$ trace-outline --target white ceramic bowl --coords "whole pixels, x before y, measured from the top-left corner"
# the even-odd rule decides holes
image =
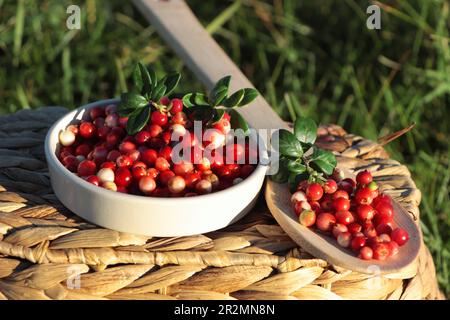
[[[57,197],[64,205],[76,214],[93,223],[103,227],[123,232],[152,236],[163,237],[183,236],[203,233],[213,231],[224,227],[236,221],[245,215],[254,205],[263,184],[267,167],[263,165],[258,165],[253,173],[246,179],[240,183],[222,191],[194,197],[166,198],[147,197],[125,194],[104,189],[88,183],[65,168],[60,162],[56,155],[59,145],[58,134],[72,122],[81,119],[86,110],[98,106],[103,106],[113,103],[118,103],[118,99],[109,99],[88,104],[69,113],[60,119],[50,128],[45,141],[45,153],[48,165],[52,186]]]

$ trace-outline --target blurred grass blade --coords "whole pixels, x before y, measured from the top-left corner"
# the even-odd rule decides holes
[[[206,29],[208,33],[213,34],[219,29],[230,19],[231,19],[236,12],[240,7],[241,5],[241,1],[239,0],[237,1],[236,1],[231,5],[223,11],[213,20],[207,25],[205,29]]]

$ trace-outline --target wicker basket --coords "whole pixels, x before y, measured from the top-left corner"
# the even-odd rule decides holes
[[[68,110],[58,107],[48,107],[32,111],[26,110],[0,118],[0,299],[403,299],[443,299],[437,285],[434,264],[427,248],[423,245],[418,259],[410,269],[400,274],[391,274],[381,277],[357,273],[332,265],[323,260],[315,258],[293,243],[272,218],[262,199],[255,209],[242,220],[222,230],[204,235],[174,238],[152,238],[127,234],[100,228],[82,220],[63,207],[52,192],[43,153],[43,141],[48,127]],[[382,190],[402,203],[418,223],[421,192],[416,187],[407,168],[396,161],[391,160],[380,145],[351,134],[336,126],[327,126],[320,129],[319,145],[338,153],[340,165],[354,171],[371,169],[377,181],[382,183]]]

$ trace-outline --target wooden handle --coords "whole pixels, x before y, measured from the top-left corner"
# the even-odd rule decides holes
[[[254,87],[251,83],[203,27],[185,2],[181,0],[132,0],[146,18],[156,29],[161,36],[209,90],[221,78],[227,75],[232,75],[230,88],[231,92],[244,87]],[[270,106],[264,98],[260,96],[249,106],[240,109],[242,114],[254,128],[275,129],[288,127]]]

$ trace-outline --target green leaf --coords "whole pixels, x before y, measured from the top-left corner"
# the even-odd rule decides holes
[[[212,108],[205,108],[205,106],[197,106],[193,106],[186,109],[186,113],[189,115],[193,115],[195,121],[196,120],[208,122],[213,120],[214,115],[214,111],[216,111]]]
[[[141,108],[147,105],[148,105],[148,103],[147,99],[143,96],[139,94],[137,94],[133,92],[129,92],[121,94],[121,101],[119,105],[119,110],[130,109],[134,109]]]
[[[280,129],[279,132],[279,150],[280,154],[291,157],[298,158],[302,156],[303,154],[303,150],[300,142],[293,133],[290,132],[284,129]]]
[[[246,121],[236,110],[233,109],[229,111],[231,119],[230,118],[231,127],[234,129],[242,129],[244,133],[244,135],[248,135],[250,132],[250,130],[247,122]]]
[[[120,117],[127,117],[131,115],[131,114],[137,110],[136,108],[128,108],[124,107],[122,109],[119,104],[118,113]]]
[[[316,168],[316,169],[321,171],[327,175],[331,175],[333,172],[337,164],[337,161],[335,155],[330,151],[317,148],[315,148],[312,156],[310,161],[312,167]]]
[[[183,103],[184,106],[188,108],[190,108],[194,106],[195,106],[195,102],[194,104],[192,100],[191,102],[192,96],[193,98],[194,93],[189,93],[185,95],[184,95],[182,99]]]
[[[246,105],[250,103],[254,100],[255,100],[258,95],[258,91],[256,89],[250,88],[245,88],[244,91],[244,96],[241,101],[236,105],[239,107],[241,107]]]
[[[163,82],[161,82],[153,89],[152,94],[151,100],[157,102],[165,95],[167,89]]]
[[[216,123],[220,121],[223,117],[225,113],[225,110],[223,109],[214,109],[214,115],[212,121],[212,123]]]
[[[206,95],[201,93],[195,93],[194,96],[193,95],[195,105],[200,106],[209,106],[208,99]]]
[[[147,107],[135,110],[129,117],[127,123],[127,131],[129,135],[133,135],[143,129],[143,128],[147,123],[150,116],[151,107]]]
[[[299,174],[305,172],[306,170],[306,166],[299,162],[301,161],[297,160],[290,160],[290,158],[287,162],[287,167],[290,172],[293,173]]]
[[[143,84],[143,78],[140,69],[139,64],[137,64],[132,74],[132,78],[134,86],[133,89],[134,92],[140,93],[142,92]]]
[[[242,100],[244,96],[245,92],[245,90],[244,89],[240,89],[234,93],[229,97],[222,102],[223,106],[230,108],[237,106]]]
[[[219,80],[214,87],[211,92],[210,96],[212,105],[215,106],[219,105],[227,96],[228,93],[231,76],[226,76]]]
[[[303,117],[298,117],[295,122],[294,125],[294,133],[298,140],[304,143],[309,143],[313,144],[315,142],[317,135],[317,125],[312,119]]]
[[[143,64],[139,62],[138,65],[140,71],[143,84],[143,94],[145,93],[146,95],[151,96],[153,88],[156,87],[156,77],[153,70],[151,69],[147,69]]]
[[[166,87],[166,91],[165,94],[168,95],[175,89],[179,82],[181,77],[181,74],[175,72],[168,75],[164,78],[163,82]]]
[[[276,182],[280,183],[284,183],[288,181],[289,176],[289,172],[287,168],[286,163],[287,160],[283,158],[280,158],[279,162],[278,160],[278,172],[275,174],[270,176],[270,179]]]

